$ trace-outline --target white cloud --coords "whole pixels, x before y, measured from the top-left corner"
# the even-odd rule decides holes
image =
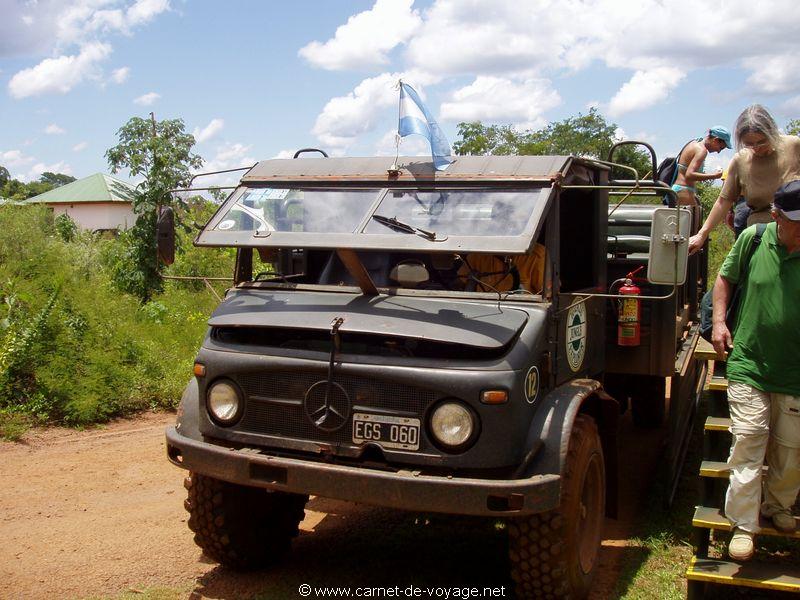
[[[92,43],[82,47],[78,55],[63,55],[56,58],[45,59],[35,66],[18,72],[11,79],[8,85],[9,93],[17,99],[51,93],[58,93],[65,94],[85,79],[98,77],[98,63],[106,59],[110,54],[112,50],[108,44],[98,43]]]
[[[72,147],[72,151],[75,152],[80,152],[84,150],[88,147],[88,143],[84,141],[77,144]]]
[[[138,97],[133,100],[134,103],[144,106],[149,106],[155,103],[161,97],[159,93],[154,92],[150,92]]]
[[[217,135],[224,127],[224,120],[219,118],[214,118],[202,130],[198,127],[194,128],[193,135],[197,143],[202,143],[211,139]]]
[[[169,0],[138,0],[128,8],[126,12],[127,22],[127,26],[134,26],[143,24],[150,21],[159,14],[168,10],[170,6]]]
[[[9,150],[0,152],[0,164],[9,168],[18,169],[35,161],[35,158],[24,155],[21,150]]]
[[[426,138],[418,135],[411,135],[400,139],[399,152],[400,156],[423,156],[431,154],[430,144]],[[397,152],[396,139],[397,133],[397,129],[391,129],[385,133],[375,146],[375,156],[395,156]]]
[[[298,54],[314,66],[330,70],[360,69],[388,64],[388,53],[398,45],[405,42],[422,24],[418,11],[412,9],[413,0],[377,0],[370,10],[362,12],[350,17],[347,23],[337,28],[334,37],[323,43],[314,41],[300,49]]]
[[[60,161],[49,165],[42,162],[37,163],[33,165],[25,176],[26,181],[31,181],[38,180],[44,172],[61,173],[71,175],[72,171],[70,165],[62,161]]]
[[[168,0],[7,0],[0,3],[0,57],[36,57],[39,63],[15,73],[7,87],[12,97],[19,98],[53,93],[66,94],[84,80],[95,80],[102,87],[107,79],[119,83],[125,82],[129,73],[128,67],[116,69],[106,78],[99,65],[112,51],[111,38],[120,35],[131,36],[135,28],[150,22],[158,15],[171,9]]]
[[[112,71],[111,78],[112,81],[117,84],[121,84],[125,82],[129,78],[130,72],[130,67],[122,67]]]
[[[665,100],[669,94],[686,76],[680,69],[673,67],[660,67],[647,71],[637,71],[629,81],[625,83],[611,100],[608,109],[609,116],[616,117],[629,112],[646,108]]]
[[[541,116],[544,112],[557,106],[562,102],[557,91],[553,89],[549,80],[541,79],[531,79],[519,82],[504,78],[485,76],[479,76],[469,85],[452,92],[452,101],[441,103],[441,116],[442,120],[459,121],[467,121],[510,122],[519,124],[525,127],[532,127],[543,124]]]
[[[800,55],[795,53],[781,55],[752,57],[743,61],[743,65],[753,72],[748,79],[747,84],[764,93],[771,94],[777,94],[794,92],[800,89],[800,84],[797,74],[800,69]]]
[[[284,149],[280,151],[275,155],[270,158],[274,159],[292,159],[294,155],[294,151],[285,149]]]
[[[781,111],[786,114],[790,115],[796,115],[800,110],[800,95],[794,96],[785,101],[781,106]]]
[[[66,130],[65,130],[53,122],[44,129],[44,133],[51,135],[60,135],[66,133]]]
[[[257,159],[252,156],[251,151],[252,146],[239,143],[227,143],[217,147],[216,153],[213,158],[207,160],[199,172],[207,172],[220,171],[228,169],[237,169],[243,167],[249,167],[256,163]],[[238,171],[230,173],[222,173],[201,178],[195,181],[195,186],[201,187],[222,186],[232,186],[236,185],[245,171]]]
[[[397,81],[401,77],[397,74],[385,73],[376,77],[365,79],[351,92],[347,95],[333,98],[327,103],[318,117],[312,131],[326,148],[329,147],[336,151],[343,149],[352,144],[359,135],[374,129],[377,120],[389,106],[397,103],[399,93],[395,88]]]
[[[742,68],[750,75],[749,86],[763,93],[798,93],[800,86],[796,32],[800,26],[800,15],[795,0],[773,0],[755,5],[749,0],[726,0],[721,10],[719,0],[640,0],[631,3],[614,0],[431,0],[428,7],[415,12],[409,0],[393,3],[377,0],[371,9],[351,16],[326,42],[311,42],[299,51],[313,65],[329,69],[373,68],[398,58],[381,76],[374,73],[349,94],[332,98],[320,112],[313,130],[322,143],[342,150],[368,132],[373,132],[389,103],[372,87],[389,72],[415,72],[420,79],[407,79],[414,85],[428,86],[456,81],[436,89],[442,99],[441,118],[509,121],[519,124],[541,123],[542,115],[557,102],[557,87],[568,78],[599,65],[622,73],[626,82],[607,97],[595,97],[587,109],[596,105],[613,117],[654,106],[687,82],[688,75],[703,69]],[[390,30],[385,40],[373,35],[369,24],[387,9],[397,11],[397,21],[387,20],[376,31]],[[508,91],[508,100],[495,100],[490,91],[491,87]],[[714,35],[704,26],[686,27],[687,14],[693,23],[714,23]],[[526,106],[523,90],[535,90],[536,94]],[[589,72],[589,87],[596,74]],[[787,109],[800,100],[787,102]],[[404,46],[402,54],[392,51]]]

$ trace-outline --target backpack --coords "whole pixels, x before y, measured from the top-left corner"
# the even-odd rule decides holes
[[[760,223],[756,225],[756,231],[754,236],[748,249],[744,265],[744,270],[740,277],[740,282],[735,287],[731,294],[728,305],[726,316],[726,324],[732,335],[736,322],[736,314],[741,294],[742,285],[746,280],[748,274],[750,261],[756,250],[761,243],[761,239],[766,228],[766,223]],[[700,310],[700,323],[699,332],[702,337],[710,342],[713,328],[712,318],[713,312],[713,285],[712,288],[706,292],[701,301]]]
[[[657,180],[663,182],[671,187],[677,178],[678,172],[678,163],[680,156],[687,146],[695,140],[686,143],[675,157],[665,157],[658,166],[656,173]]]

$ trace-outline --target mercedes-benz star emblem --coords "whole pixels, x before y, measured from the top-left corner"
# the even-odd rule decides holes
[[[344,388],[336,382],[325,380],[321,380],[310,386],[306,392],[303,402],[303,406],[306,416],[315,427],[326,432],[333,432],[342,428],[349,421],[351,405],[350,399]]]

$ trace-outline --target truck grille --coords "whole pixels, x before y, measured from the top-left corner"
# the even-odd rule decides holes
[[[246,409],[237,429],[247,432],[288,437],[312,441],[345,443],[353,441],[351,428],[348,424],[334,432],[321,431],[312,425],[306,417],[302,404],[307,389],[316,382],[327,379],[325,374],[286,372],[269,372],[267,373],[241,374],[235,378],[247,397]],[[367,378],[336,374],[334,381],[345,388],[352,404],[351,413],[373,409],[397,415],[410,416],[421,419],[426,409],[437,397],[436,392],[411,386]]]

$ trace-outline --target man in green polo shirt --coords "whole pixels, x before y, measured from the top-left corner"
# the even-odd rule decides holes
[[[771,213],[774,221],[767,226],[760,243],[747,265],[747,254],[755,233],[755,226],[745,229],[726,258],[714,286],[712,343],[720,356],[727,347],[732,347],[727,366],[729,384],[728,397],[732,423],[733,442],[729,459],[730,482],[725,505],[726,515],[735,527],[728,554],[735,560],[748,560],[754,553],[754,536],[759,530],[759,512],[781,531],[793,531],[796,525],[791,510],[800,489],[800,181],[793,181],[781,187],[775,194]],[[724,321],[733,287],[742,280],[743,286],[734,333],[735,343]],[[763,503],[761,497],[761,474],[765,456],[769,466]]]

